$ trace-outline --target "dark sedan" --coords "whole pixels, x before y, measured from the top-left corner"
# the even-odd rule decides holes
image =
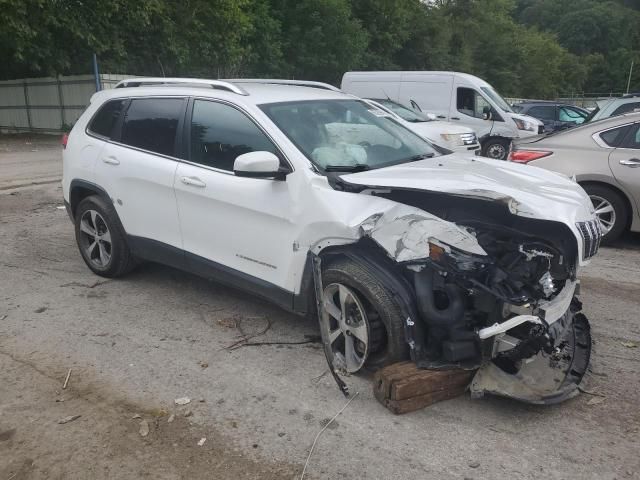
[[[590,112],[582,108],[571,105],[561,103],[541,101],[522,102],[513,106],[514,111],[531,116],[538,119],[544,123],[545,132],[550,132],[570,128],[581,124],[585,122]]]

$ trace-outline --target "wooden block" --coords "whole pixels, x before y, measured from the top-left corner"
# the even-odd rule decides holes
[[[420,409],[434,403],[456,397],[464,393],[475,372],[460,369],[442,370],[420,370],[412,362],[403,362],[388,366],[374,374],[374,394],[381,403],[395,414],[406,413]]]

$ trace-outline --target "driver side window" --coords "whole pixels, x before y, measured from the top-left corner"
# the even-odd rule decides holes
[[[491,110],[491,106],[487,100],[483,96],[473,89],[462,87],[458,87],[457,92],[457,109],[459,112],[472,117],[482,119],[484,113]]]

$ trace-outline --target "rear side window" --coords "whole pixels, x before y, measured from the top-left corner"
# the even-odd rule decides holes
[[[634,124],[630,129],[630,131],[626,137],[623,144],[621,146],[625,148],[636,149],[640,149],[640,124]]]
[[[190,160],[200,164],[232,172],[235,159],[240,155],[255,151],[267,151],[278,155],[277,149],[264,133],[243,113],[228,105],[211,101],[195,100],[194,104],[190,136]]]
[[[126,101],[127,100],[121,99],[119,100],[112,100],[105,103],[99,110],[93,118],[89,127],[89,131],[94,134],[107,138],[111,138],[113,134],[114,128]]]
[[[630,102],[632,103],[627,103],[620,106],[613,112],[611,116],[615,116],[620,115],[627,113],[633,112],[634,111],[640,109],[640,102]]]
[[[184,99],[153,98],[133,99],[125,115],[122,128],[121,143],[134,147],[169,156],[176,156],[176,142],[179,119],[183,115]]]
[[[618,147],[624,138],[630,126],[626,125],[621,127],[615,128],[604,132],[600,134],[600,138],[608,145],[612,147]]]
[[[526,114],[542,120],[551,120],[551,121],[555,120],[556,108],[555,106],[537,106],[530,108]]]

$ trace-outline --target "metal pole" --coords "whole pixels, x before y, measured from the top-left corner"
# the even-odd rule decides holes
[[[26,80],[24,80],[23,83],[23,89],[25,105],[29,131],[32,131],[33,127],[32,126],[32,122],[30,108],[28,94],[28,86]]]
[[[102,89],[100,79],[97,57],[96,53],[94,53],[93,56],[93,66],[94,76],[95,80],[96,92],[100,91]]]
[[[59,104],[60,108],[61,126],[61,130],[62,130],[65,124],[65,109],[63,93],[62,88],[62,83],[60,79],[59,74],[57,77],[57,85]]]
[[[628,80],[626,92],[628,95],[630,88],[630,84],[633,70],[634,64],[634,60],[632,60],[631,63]]]

